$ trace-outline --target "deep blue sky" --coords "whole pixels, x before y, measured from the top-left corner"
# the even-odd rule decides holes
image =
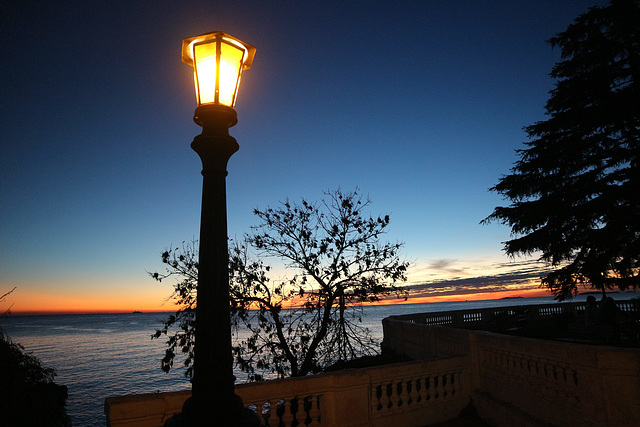
[[[548,75],[559,54],[544,42],[562,30],[590,6],[606,2],[593,0],[336,2],[332,1],[135,1],[26,1],[4,3],[0,20],[2,66],[0,92],[0,291],[16,286],[14,311],[34,309],[47,304],[53,307],[159,308],[171,285],[155,284],[144,272],[161,268],[159,253],[167,246],[198,236],[201,192],[200,159],[188,146],[201,129],[191,121],[195,103],[191,68],[181,62],[181,39],[214,30],[224,31],[258,47],[254,65],[244,74],[237,104],[239,124],[230,130],[241,148],[230,160],[227,179],[229,235],[239,236],[257,222],[251,211],[288,198],[318,200],[326,189],[358,187],[373,200],[372,214],[391,214],[390,240],[406,241],[404,254],[415,263],[410,276],[413,284],[427,280],[495,274],[497,265],[509,262],[499,243],[509,237],[509,228],[499,225],[478,225],[502,200],[486,190],[511,168],[526,136],[521,128],[544,118],[544,105],[554,82]]]

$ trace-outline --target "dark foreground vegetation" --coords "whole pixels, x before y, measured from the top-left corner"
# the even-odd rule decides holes
[[[36,357],[26,352],[20,344],[15,343],[0,330],[0,376],[1,380],[0,393],[0,426],[7,427],[37,426],[42,427],[71,427],[71,422],[65,411],[65,403],[67,396],[67,387],[54,384],[55,370],[44,366]]]
[[[606,7],[593,7],[579,17],[564,31],[551,38],[549,43],[560,51],[561,60],[554,66],[550,74],[557,81],[545,106],[546,118],[524,128],[529,140],[517,152],[518,158],[509,174],[503,175],[492,189],[508,201],[508,206],[498,206],[484,222],[496,221],[511,227],[512,238],[504,243],[504,251],[510,255],[536,255],[551,268],[540,283],[552,292],[559,301],[568,300],[584,286],[603,292],[616,289],[621,291],[638,289],[640,284],[640,95],[640,0],[611,0]]]

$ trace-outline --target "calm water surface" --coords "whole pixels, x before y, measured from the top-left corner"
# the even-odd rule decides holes
[[[103,412],[104,397],[128,394],[185,390],[191,388],[181,369],[172,370],[169,374],[163,373],[159,368],[165,345],[163,339],[151,340],[151,335],[167,315],[162,313],[141,314],[112,314],[33,316],[13,316],[0,320],[0,325],[13,340],[21,344],[48,366],[55,368],[57,373],[56,382],[69,388],[67,411],[75,427],[94,426],[104,426],[107,422]],[[382,319],[391,315],[469,309],[484,307],[551,303],[552,297],[499,300],[378,306],[364,308],[363,324],[371,330],[374,337],[382,339]]]

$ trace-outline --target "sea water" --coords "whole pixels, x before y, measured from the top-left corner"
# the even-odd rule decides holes
[[[151,340],[151,334],[161,326],[161,321],[167,314],[151,313],[147,314],[110,314],[31,316],[12,316],[0,320],[0,326],[13,341],[21,344],[48,367],[53,367],[57,374],[54,382],[68,387],[67,413],[71,418],[73,427],[96,426],[106,426],[106,420],[103,411],[105,397],[125,394],[185,390],[191,385],[180,372],[163,373],[159,367],[164,345],[163,340]]]
[[[67,413],[71,418],[74,427],[103,426],[107,423],[103,410],[105,397],[130,394],[175,391],[190,389],[190,383],[179,366],[168,373],[162,372],[159,365],[165,349],[164,338],[151,340],[151,334],[161,326],[168,313],[133,313],[127,314],[58,315],[46,316],[11,316],[0,320],[0,326],[13,341],[21,344],[46,366],[55,368],[57,374],[55,382],[68,387]],[[382,319],[393,315],[470,309],[514,305],[544,304],[553,302],[551,297],[480,301],[368,306],[363,309],[363,326],[369,328],[374,338],[382,339]]]

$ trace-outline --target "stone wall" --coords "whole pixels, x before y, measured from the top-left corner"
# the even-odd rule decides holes
[[[534,426],[637,426],[640,419],[640,350],[636,349],[581,344],[519,337],[480,331],[432,325],[426,314],[415,316],[399,316],[383,320],[385,349],[416,358],[431,358],[466,356],[470,362],[469,368],[473,390],[472,400],[481,417],[495,426],[529,425]],[[464,323],[464,316],[451,315],[446,321],[451,325],[457,317]],[[555,313],[544,308],[544,312]]]

